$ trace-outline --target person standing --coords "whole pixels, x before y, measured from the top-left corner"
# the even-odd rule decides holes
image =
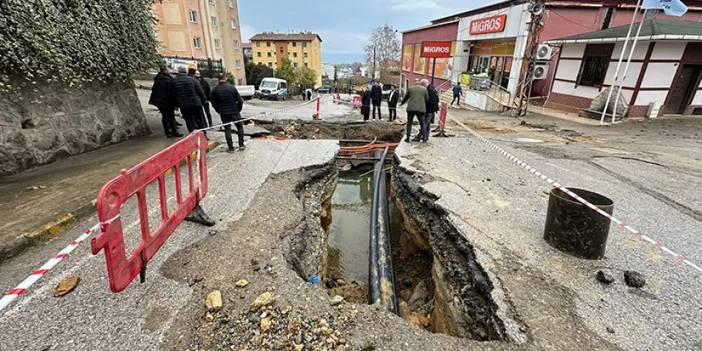
[[[426,106],[426,116],[424,120],[424,126],[421,127],[422,133],[422,141],[427,142],[429,137],[430,125],[434,123],[434,119],[435,115],[439,110],[439,97],[437,91],[433,85],[429,85],[427,89],[428,95],[428,100]]]
[[[368,121],[369,120],[371,99],[370,94],[367,88],[364,88],[361,94],[361,114],[363,115],[363,119],[364,121]]]
[[[196,70],[195,77],[200,83],[204,93],[206,100],[203,104],[203,109],[205,113],[209,127],[213,125],[209,102],[211,99],[211,89],[209,84],[201,75],[199,71]]]
[[[185,119],[187,128],[189,132],[193,132],[194,130],[206,128],[203,115],[203,110],[202,106],[206,98],[202,89],[200,82],[193,77],[188,75],[186,67],[182,66],[178,68],[178,74],[174,81],[174,93],[176,104],[180,109],[184,119]]]
[[[393,85],[389,94],[388,100],[389,116],[389,121],[393,121],[396,119],[397,115],[396,109],[399,99],[399,95],[394,85]]]
[[[460,99],[462,95],[462,88],[459,82],[455,82],[457,83],[453,86],[453,98],[451,104],[452,107],[454,103],[455,101],[460,108]]]
[[[410,142],[413,120],[415,116],[419,120],[420,128],[420,138],[423,133],[424,124],[423,122],[426,116],[426,106],[429,99],[428,92],[426,88],[428,84],[428,80],[422,79],[419,84],[409,88],[401,103],[401,106],[407,103],[407,112],[406,135],[405,141]],[[426,131],[427,135],[428,131]]]
[[[224,74],[219,76],[219,85],[211,92],[212,104],[216,112],[220,114],[221,121],[224,124],[225,136],[229,152],[234,151],[233,143],[231,134],[232,128],[232,124],[225,124],[240,121],[241,119],[241,112],[243,108],[243,100],[235,86],[228,83]],[[234,123],[237,130],[238,142],[239,150],[245,150],[244,139],[244,132],[243,123]]]
[[[159,110],[162,116],[162,123],[166,137],[182,137],[182,134],[178,133],[175,117],[175,104],[173,86],[173,78],[166,67],[161,67],[159,73],[155,76],[149,101],[149,104],[156,106]]]
[[[373,108],[372,115],[374,120],[376,115],[376,109],[378,113],[378,120],[382,120],[381,106],[382,98],[382,88],[378,83],[374,81],[371,88],[370,95]]]

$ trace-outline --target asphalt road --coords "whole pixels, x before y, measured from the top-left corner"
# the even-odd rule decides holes
[[[208,235],[220,231],[239,218],[261,185],[269,175],[301,167],[328,162],[334,157],[339,145],[333,141],[272,141],[258,140],[249,142],[247,151],[230,154],[217,150],[208,154],[210,189],[202,204],[206,212],[219,223],[214,227],[208,228],[185,221],[169,239],[148,266],[146,283],[140,284],[136,281],[124,292],[117,294],[111,293],[108,288],[103,254],[91,255],[86,242],[15,303],[0,314],[0,350],[149,350],[159,348],[163,333],[193,292],[189,285],[164,278],[158,269],[170,255]],[[81,230],[92,226],[97,219],[92,217],[77,224],[71,231],[44,245],[35,247],[24,254],[0,264],[0,288],[4,291],[12,288],[40,265],[79,235]],[[62,298],[53,297],[53,289],[64,277],[76,275],[82,279],[75,291]],[[126,235],[132,247],[138,234],[133,205],[128,204],[123,207],[123,222],[128,231]],[[148,187],[147,195],[153,215],[157,210],[154,187]]]
[[[454,124],[450,124],[451,138],[432,138],[428,144],[402,144],[396,152],[402,165],[425,175],[424,189],[440,197],[438,203],[452,213],[451,218],[481,254],[481,262],[492,274],[500,294],[507,296],[501,307],[511,308],[529,328],[564,315],[576,315],[575,322],[552,323],[552,331],[566,326],[565,333],[554,337],[566,338],[581,326],[625,350],[699,350],[702,346],[702,303],[698,298],[702,287],[702,274],[678,262],[655,247],[616,227],[611,228],[605,259],[597,261],[582,260],[564,254],[552,248],[542,240],[550,186],[518,166]],[[700,120],[660,121],[645,125],[646,132],[635,122],[612,128],[587,127],[551,119],[557,128],[547,130],[519,126],[519,121],[499,116],[453,111],[452,115],[465,121],[480,133],[533,167],[567,186],[588,189],[614,199],[616,216],[697,263],[702,265],[702,247],[699,236],[702,194],[699,190],[702,183],[701,162],[702,146],[696,135]],[[514,282],[527,279],[526,270],[544,274],[546,280],[568,293],[553,297],[553,304],[562,299],[575,306],[555,311],[540,309],[536,296],[541,292],[526,284],[516,288]],[[622,270],[633,270],[644,274],[648,283],[641,289],[628,288],[623,281]],[[612,286],[604,286],[594,279],[598,269],[607,269],[618,279]],[[535,344],[551,349],[544,339],[547,332],[534,332]],[[565,128],[585,134],[577,138],[563,138]],[[558,290],[547,284],[535,288]],[[540,119],[525,119],[530,123]]]

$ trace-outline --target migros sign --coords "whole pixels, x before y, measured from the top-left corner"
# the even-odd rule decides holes
[[[469,33],[472,35],[494,33],[505,31],[507,15],[503,14],[474,20],[470,22],[469,29]]]
[[[430,58],[447,58],[451,57],[451,51],[452,41],[427,41],[422,43],[422,48],[421,57]]]

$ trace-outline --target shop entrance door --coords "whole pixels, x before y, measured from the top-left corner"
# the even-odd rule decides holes
[[[684,114],[687,107],[691,102],[696,92],[700,82],[700,74],[702,71],[702,65],[684,65],[677,74],[670,89],[666,103],[664,113],[669,114]]]

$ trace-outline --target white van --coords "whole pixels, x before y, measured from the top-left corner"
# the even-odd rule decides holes
[[[261,82],[258,93],[262,99],[286,100],[288,96],[288,92],[287,81],[282,79],[274,78],[264,78]]]

